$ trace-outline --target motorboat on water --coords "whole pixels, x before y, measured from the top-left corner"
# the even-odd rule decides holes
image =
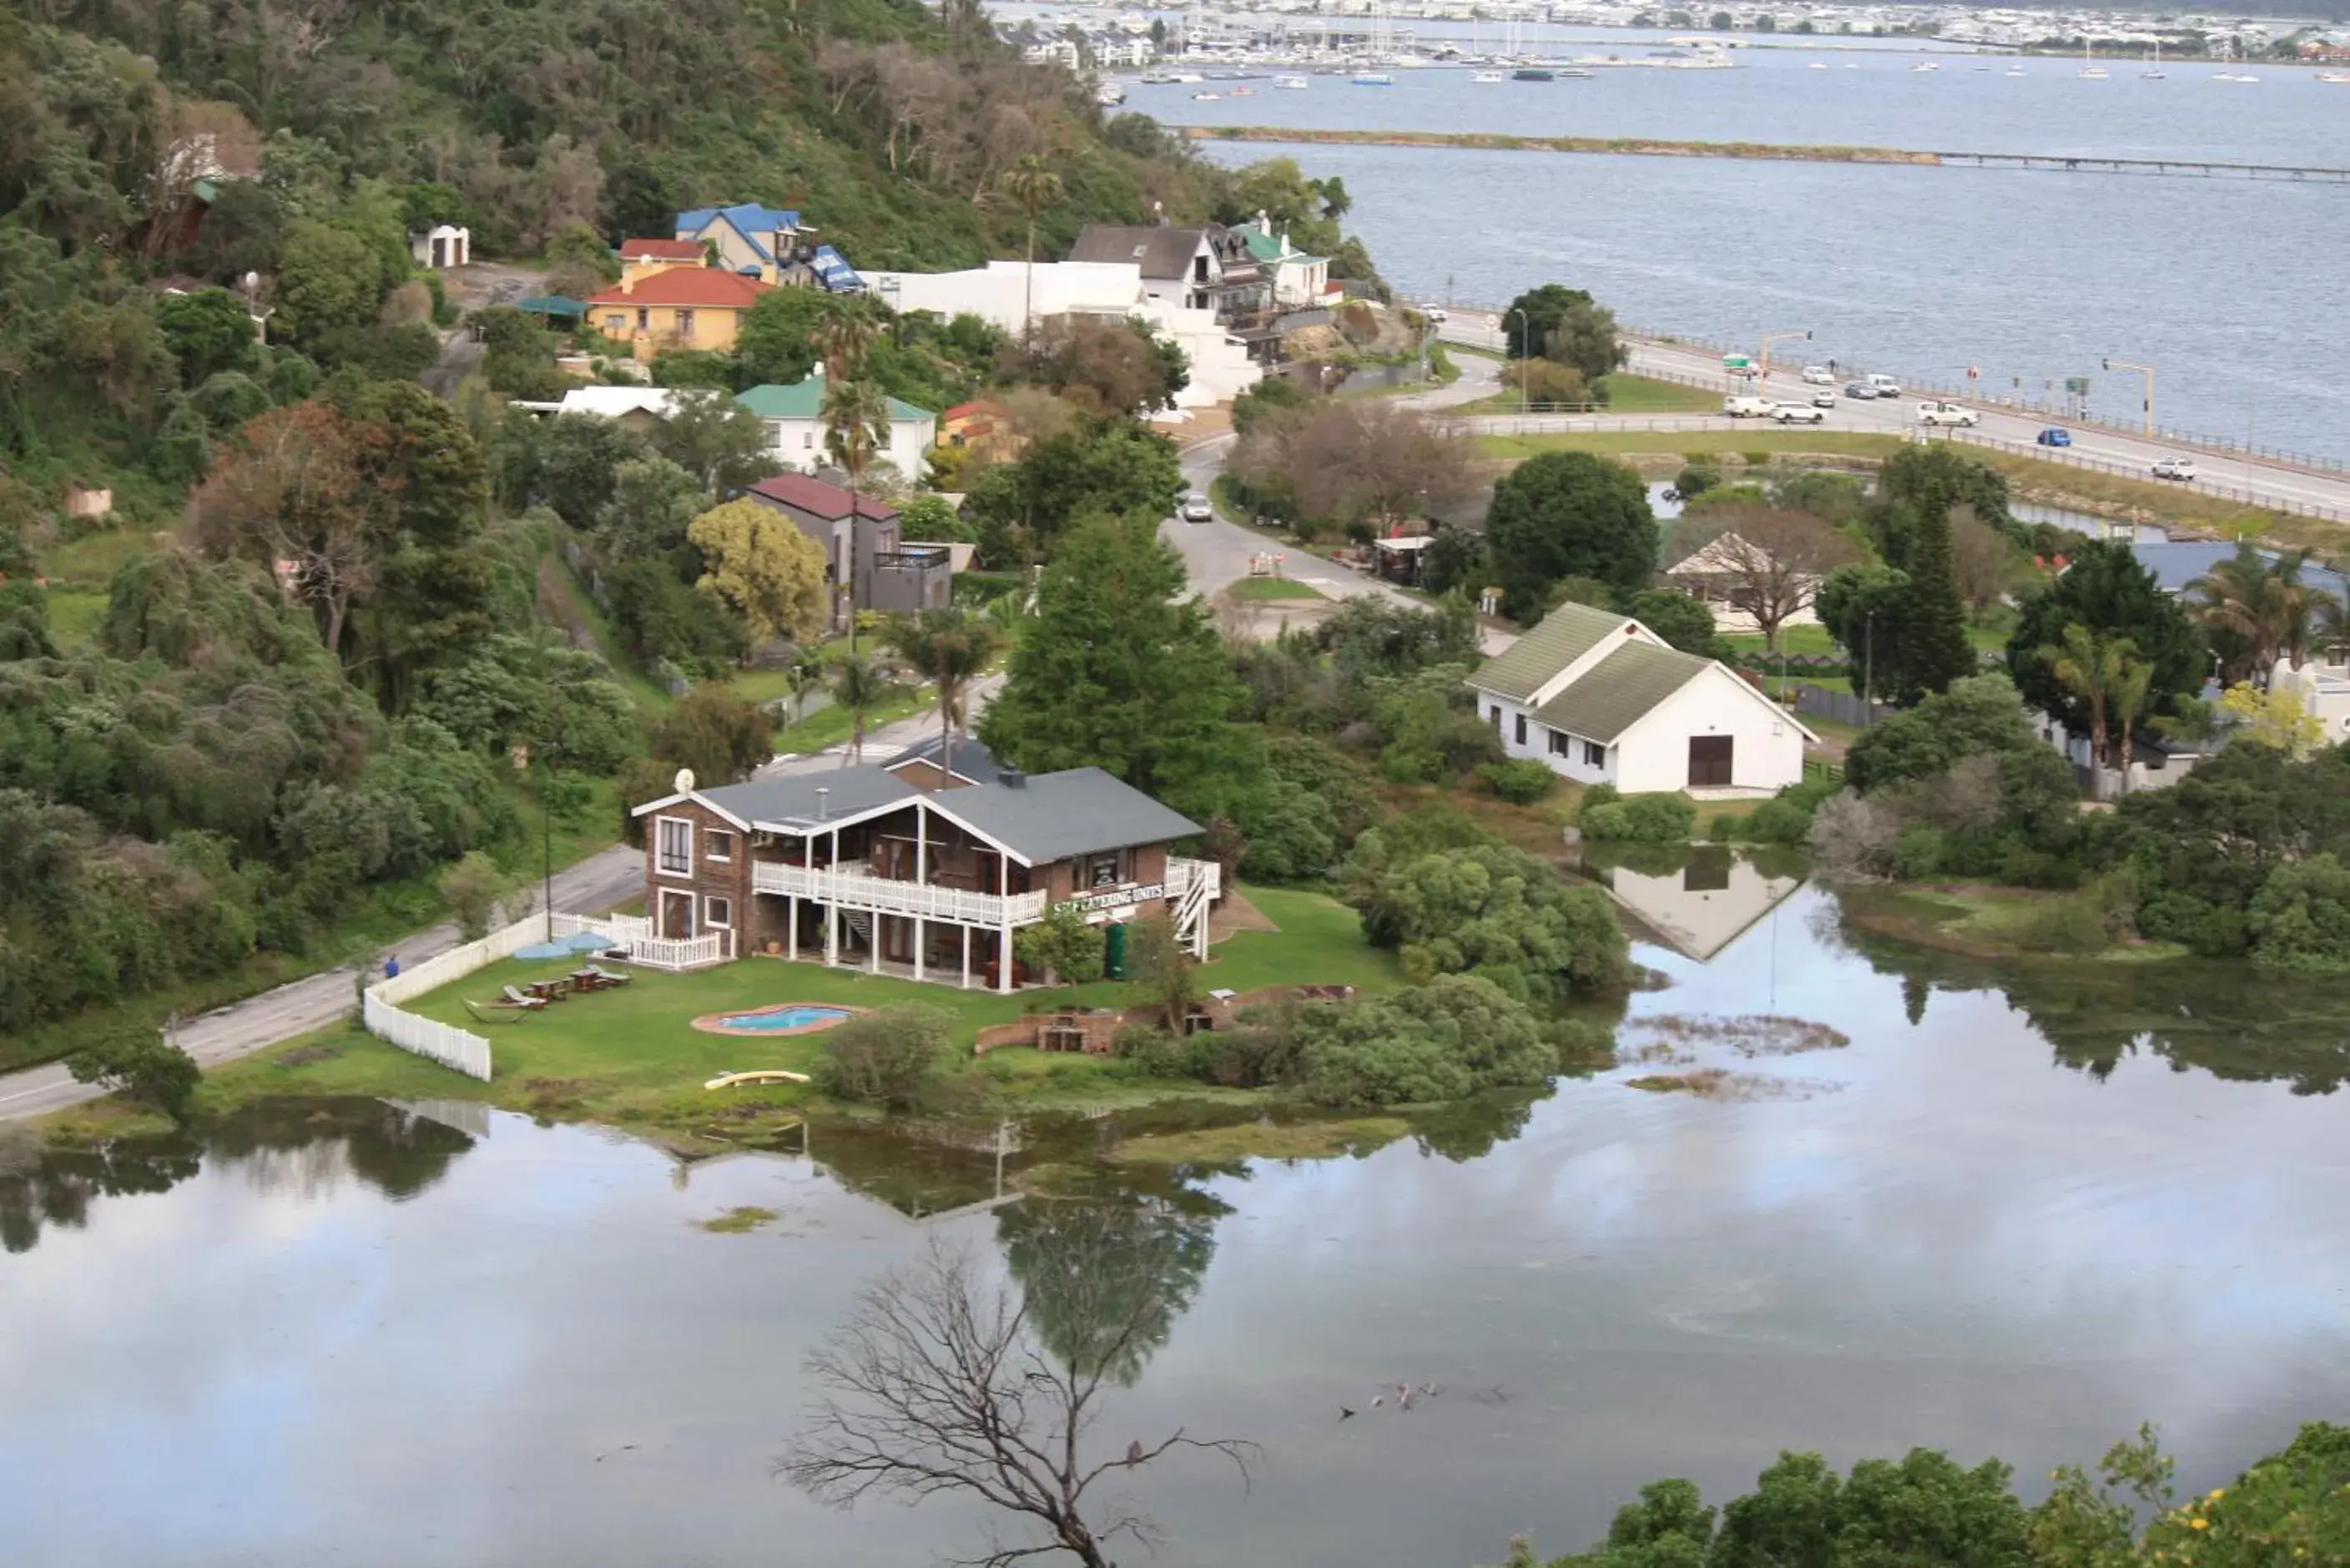
[[[1524,82],[1551,82],[1556,80],[1557,73],[1550,69],[1536,67],[1526,67],[1514,70],[1510,77],[1512,80]]]
[[[1491,70],[1482,70],[1473,72],[1470,79],[1474,84],[1496,84],[1504,82],[1507,78],[1503,72]]]
[[[1255,88],[1244,86],[1238,86],[1230,89],[1227,96],[1232,98],[1248,98],[1256,96]]]
[[[1275,78],[1273,84],[1275,88],[1290,90],[1307,90],[1310,87],[1310,78],[1293,75]]]
[[[1192,101],[1221,101],[1223,95],[1211,91],[1202,91],[1191,94]]]
[[[1561,79],[1595,79],[1596,74],[1593,70],[1572,67],[1560,68],[1555,75]]]
[[[1392,75],[1387,72],[1373,71],[1357,72],[1350,78],[1352,85],[1370,87],[1387,87],[1394,85]]]
[[[1919,61],[1912,64],[1908,68],[1914,73],[1938,72],[1941,67],[1938,63],[1928,61]]]
[[[1103,107],[1115,107],[1124,103],[1127,95],[1124,84],[1115,81],[1107,81],[1098,85],[1096,94],[1097,104]]]
[[[1814,70],[1826,70],[1830,68],[1829,65],[1825,62],[1811,62],[1807,68]]]
[[[2332,71],[2321,71],[2315,74],[2317,82],[2336,85],[2350,85],[2350,72]]]

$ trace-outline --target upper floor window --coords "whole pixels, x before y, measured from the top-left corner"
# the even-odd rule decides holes
[[[656,869],[662,874],[686,876],[691,873],[692,822],[683,818],[663,817],[657,819]]]
[[[1124,879],[1122,874],[1123,853],[1118,851],[1108,851],[1090,857],[1087,870],[1087,884],[1094,888],[1115,888]]]
[[[708,859],[720,862],[732,861],[735,836],[732,831],[710,830],[705,835],[705,853]]]

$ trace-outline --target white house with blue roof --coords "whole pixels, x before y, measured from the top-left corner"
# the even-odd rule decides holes
[[[756,202],[683,210],[676,214],[675,239],[714,247],[721,267],[776,286],[814,285],[837,293],[861,290],[863,282],[836,247],[816,241],[817,229],[795,210],[771,208]]]

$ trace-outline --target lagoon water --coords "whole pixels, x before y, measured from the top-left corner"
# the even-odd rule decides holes
[[[1575,1548],[1645,1480],[1687,1474],[1719,1499],[1789,1446],[1844,1461],[1925,1444],[2013,1461],[2028,1493],[2052,1463],[2091,1459],[2143,1418],[2160,1422],[2189,1488],[2217,1484],[2308,1419],[2350,1413],[2350,1044],[2338,996],[2201,966],[2000,971],[1848,938],[1830,897],[1703,858],[1623,879],[1618,891],[1721,949],[1709,963],[1647,947],[1673,985],[1634,999],[1627,1044],[1666,1040],[1669,1017],[1785,1013],[1843,1030],[1850,1045],[1791,1057],[1698,1056],[1749,1075],[1741,1096],[1711,1101],[1627,1087],[1642,1066],[1568,1082],[1530,1106],[1454,1111],[1364,1157],[1097,1177],[1094,1189],[1167,1266],[1180,1315],[1098,1433],[1105,1449],[1177,1426],[1263,1443],[1266,1465],[1247,1495],[1208,1465],[1146,1470],[1131,1488],[1172,1534],[1168,1564],[1353,1563],[1443,1568],[1494,1559],[1512,1531]],[[819,1126],[808,1152],[748,1153],[686,1168],[629,1138],[502,1115],[346,1103],[286,1106],[151,1156],[62,1157],[0,1186],[0,1527],[13,1562],[78,1564],[822,1564],[884,1568],[972,1552],[986,1521],[957,1505],[826,1512],[768,1476],[808,1392],[798,1366],[865,1280],[942,1240],[1033,1276],[1076,1210],[1068,1199],[960,1210],[996,1191],[988,1137],[958,1149]],[[1142,1127],[1112,1119],[1032,1132],[1010,1162],[1076,1161]],[[1404,1380],[1445,1386],[1409,1413],[1366,1408],[1374,1390]],[[696,1225],[739,1204],[782,1216],[746,1235]]]
[[[2137,416],[2140,379],[2101,369],[2104,358],[2156,365],[2160,422],[2227,439],[2350,459],[2350,409],[2332,335],[2319,328],[2350,232],[2350,184],[1353,146],[1208,143],[1202,153],[1222,163],[1290,153],[1314,173],[1342,175],[1356,205],[1346,223],[1409,298],[1496,302],[1548,279],[1591,289],[1631,326],[1752,348],[1761,331],[1812,328],[1811,355],[1954,384],[1974,367],[1986,391],[2026,390],[2062,403],[2064,378],[2087,377],[2092,411],[2115,420]],[[1823,47],[1743,50],[1732,70],[1602,69],[1591,80],[1474,85],[1464,69],[1399,71],[1386,89],[1317,76],[1304,93],[1253,83],[1255,97],[1200,103],[1191,95],[1232,83],[1133,87],[1126,107],[1175,124],[1263,124],[1337,130],[1421,130],[2032,152],[2341,167],[2350,130],[2350,88],[2318,83],[2311,70],[2261,64],[2257,86],[2213,82],[2210,64],[2170,64],[2165,81],[2139,80],[2137,61],[2113,61],[2108,80],[2081,80],[2074,60],[1941,56],[1939,72],[1908,70],[1926,53]],[[1613,34],[1549,47],[1638,56],[1652,40]]]

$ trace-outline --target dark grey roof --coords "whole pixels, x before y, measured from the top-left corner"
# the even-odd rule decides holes
[[[1088,767],[1029,776],[1017,787],[996,782],[945,792],[929,797],[931,805],[997,841],[1031,864],[1042,864],[1085,853],[1172,840],[1201,833],[1200,826],[1097,767]]]
[[[833,822],[877,807],[920,796],[923,792],[880,766],[866,766],[762,779],[698,792],[702,797],[746,822],[795,829]]]
[[[2222,541],[2136,542],[2131,547],[2138,563],[2153,571],[2162,589],[2175,595],[2183,593],[2196,580],[2235,555],[2236,545]],[[2339,597],[2350,597],[2350,580],[2314,562],[2303,566],[2303,582]],[[2279,558],[2277,551],[2262,550],[2257,553],[2272,565]]]
[[[979,783],[938,793],[920,790],[881,764],[758,780],[699,792],[704,799],[755,826],[800,833],[918,799],[988,836],[1033,865],[1082,854],[1187,837],[1201,832],[1200,826],[1098,768],[1088,767],[1025,777],[1018,786],[1003,784],[1001,770],[978,742],[957,740],[954,771]],[[892,762],[893,765],[937,746],[933,740]]]
[[[1002,767],[986,746],[974,737],[960,736],[953,742],[951,772],[975,782],[993,781]],[[945,749],[943,737],[934,734],[911,746],[885,765],[893,770],[909,763],[922,762],[944,765]]]
[[[1076,263],[1138,263],[1142,276],[1149,278],[1187,278],[1205,232],[1201,226],[1087,224],[1080,232],[1067,259]]]

